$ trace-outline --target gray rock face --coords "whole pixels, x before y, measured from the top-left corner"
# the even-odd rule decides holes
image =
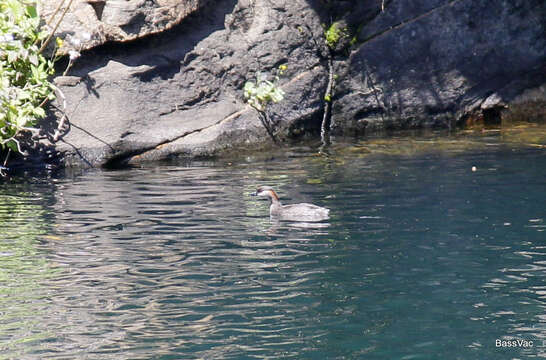
[[[57,82],[67,100],[67,112],[71,128],[55,146],[65,165],[105,166],[121,163],[160,159],[175,155],[202,156],[213,154],[235,147],[254,147],[272,142],[256,112],[244,102],[242,89],[246,79],[253,79],[258,71],[274,74],[279,65],[286,64],[288,68],[280,83],[287,95],[282,103],[271,105],[268,111],[277,136],[283,137],[302,121],[310,119],[321,109],[321,93],[324,86],[324,71],[312,42],[310,28],[321,29],[318,19],[304,1],[286,1],[272,8],[268,1],[227,1],[218,2],[207,8],[202,16],[187,21],[160,38],[144,39],[134,46],[86,54],[71,72],[73,76],[57,78]]]
[[[62,54],[72,50],[84,50],[101,45],[108,41],[118,41],[122,42],[132,40],[163,31],[172,27],[211,1],[207,0],[158,0],[154,1],[138,0],[73,0],[68,10],[56,31],[55,35],[67,40],[61,50]],[[63,12],[69,4],[70,0],[45,0],[39,2],[42,17],[53,27],[61,17]]]
[[[274,74],[281,63],[289,67],[279,82],[286,94],[285,100],[267,109],[276,137],[281,140],[320,127],[328,78],[327,56],[332,56],[337,80],[334,88],[331,130],[336,134],[352,134],[387,128],[407,128],[427,126],[453,127],[474,112],[499,111],[512,103],[524,104],[528,99],[540,103],[546,101],[543,86],[546,82],[546,6],[543,0],[494,0],[340,1],[331,6],[328,1],[284,0],[174,1],[161,3],[171,9],[184,6],[186,10],[182,23],[156,36],[146,37],[127,44],[107,44],[84,53],[66,77],[57,77],[56,82],[66,98],[69,129],[52,147],[63,165],[104,166],[162,159],[174,156],[209,156],[235,149],[274,146],[256,111],[244,103],[242,88],[246,80],[253,79],[258,71]],[[142,29],[171,23],[135,14],[150,6],[149,1],[135,6],[133,12],[120,9],[114,18],[114,6],[132,6],[137,3],[107,1],[101,18],[123,29],[131,29],[131,17],[136,16],[144,23],[125,33],[142,34]],[[332,50],[325,46],[323,24],[338,20],[349,35]],[[61,113],[57,112],[44,126],[51,134]]]
[[[333,126],[336,133],[353,133],[371,129],[394,128],[412,128],[426,126],[453,126],[473,112],[508,104],[526,89],[534,88],[546,83],[546,4],[541,0],[518,1],[452,0],[422,0],[410,2],[396,1],[389,2],[384,11],[370,22],[363,25],[358,36],[363,43],[348,57],[348,61],[340,64],[343,79],[338,88],[338,98],[334,106]]]

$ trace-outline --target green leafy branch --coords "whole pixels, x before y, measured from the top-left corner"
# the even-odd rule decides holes
[[[40,19],[35,4],[22,2],[17,0],[0,0],[0,144],[2,148],[6,148],[19,153],[24,153],[16,136],[23,131],[36,131],[33,127],[38,119],[45,117],[45,111],[43,107],[46,101],[54,99],[54,87],[48,80],[49,76],[54,74],[54,61],[45,58],[40,52],[40,47],[48,35],[40,29]]]
[[[250,80],[245,83],[243,91],[244,91],[244,97],[249,105],[258,111],[259,117],[263,125],[274,142],[277,143],[274,133],[273,124],[267,112],[268,105],[271,103],[277,103],[283,100],[285,93],[278,84],[279,80],[279,76],[283,74],[287,67],[286,65],[280,65],[276,75],[272,81],[268,80],[267,74],[260,72],[257,73],[255,82]]]
[[[244,86],[244,96],[250,106],[261,112],[265,112],[268,105],[270,102],[276,103],[282,101],[284,98],[285,93],[277,84],[279,80],[279,76],[286,70],[286,65],[281,65],[279,69],[279,74],[275,76],[274,81],[269,81],[266,74],[262,72],[257,73],[255,82],[251,81],[247,81]]]
[[[25,155],[26,153],[23,149],[20,142],[20,134],[26,131],[38,132],[34,127],[38,121],[46,116],[44,105],[55,98],[56,87],[48,80],[55,73],[54,64],[59,56],[53,55],[51,59],[44,56],[43,52],[70,6],[73,0],[68,0],[68,4],[52,28],[48,27],[66,1],[62,0],[59,6],[46,25],[51,31],[45,31],[38,10],[36,0],[23,1],[19,0],[0,0],[0,149],[11,151]],[[55,50],[62,45],[62,40],[57,39]]]

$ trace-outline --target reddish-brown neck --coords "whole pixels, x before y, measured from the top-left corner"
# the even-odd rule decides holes
[[[274,201],[279,201],[279,197],[278,196],[275,192],[275,191],[271,189],[272,190],[269,190],[271,194],[272,199],[276,200]]]

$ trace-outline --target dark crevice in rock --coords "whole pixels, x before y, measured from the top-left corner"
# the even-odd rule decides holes
[[[100,19],[101,21],[103,12],[106,2],[106,0],[87,0],[87,3],[92,7],[95,12],[96,16],[99,21]]]
[[[288,138],[292,140],[311,138],[315,139],[321,135],[321,127],[323,116],[323,110],[321,109],[301,117],[297,120],[293,122],[287,130]]]

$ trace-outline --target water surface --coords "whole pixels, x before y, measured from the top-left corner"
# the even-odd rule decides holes
[[[1,184],[0,301],[0,359],[493,359],[510,359],[546,356],[542,343],[546,340],[546,224],[545,220],[546,152],[538,143],[522,145],[496,133],[484,136],[441,137],[429,136],[377,139],[335,145],[322,156],[312,147],[294,147],[264,155],[212,162],[183,162],[112,171],[97,170],[65,175],[15,177]],[[332,209],[330,222],[318,225],[269,222],[267,202],[249,196],[257,184],[273,185],[286,203],[309,201]],[[533,340],[533,347],[497,348],[495,340]]]

